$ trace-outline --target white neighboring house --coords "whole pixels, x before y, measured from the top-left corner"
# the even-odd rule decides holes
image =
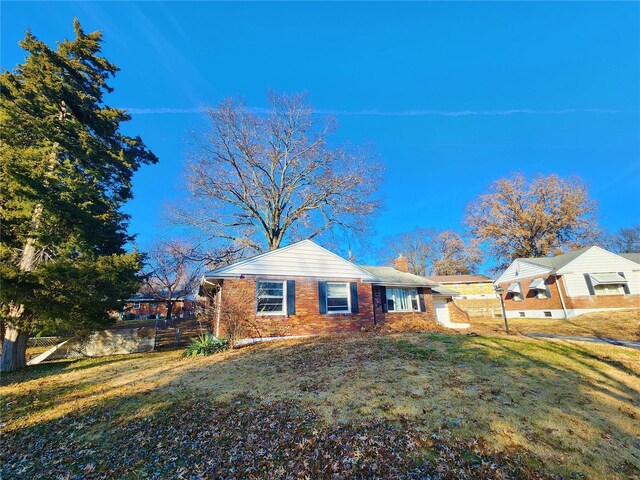
[[[531,258],[518,258],[502,273],[494,283],[503,289],[503,298],[508,318],[569,318],[589,312],[633,308],[640,308],[640,253],[615,254],[596,245],[553,257]]]

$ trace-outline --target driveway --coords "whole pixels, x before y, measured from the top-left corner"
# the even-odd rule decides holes
[[[564,340],[598,343],[640,349],[640,341],[621,340],[601,337],[571,336],[567,335],[536,333],[524,334],[524,336],[532,338],[540,338]]]

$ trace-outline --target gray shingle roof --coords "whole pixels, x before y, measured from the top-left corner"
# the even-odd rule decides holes
[[[635,253],[631,252],[629,253],[620,253],[619,255],[628,260],[630,260],[636,263],[640,264],[640,253]]]
[[[413,286],[430,287],[438,285],[437,283],[426,278],[397,270],[395,268],[383,266],[359,266],[363,269],[374,275],[381,280],[378,282],[374,282],[382,285],[401,286]]]
[[[551,257],[540,257],[518,258],[517,260],[552,269],[553,270],[558,270],[577,258],[593,246],[582,247],[581,249]]]
[[[432,275],[426,276],[426,278],[433,281],[441,284],[456,283],[491,283],[492,279],[484,275],[480,274],[467,274],[465,275]]]
[[[437,295],[448,296],[449,296],[453,297],[462,295],[458,292],[447,288],[443,286],[432,287],[432,292]]]

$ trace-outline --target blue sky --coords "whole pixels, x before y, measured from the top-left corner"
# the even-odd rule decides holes
[[[1,2],[1,66],[10,70],[24,58],[17,44],[27,28],[48,44],[72,35],[72,18],[78,17],[86,31],[102,30],[105,56],[121,68],[107,103],[131,109],[134,119],[125,126],[125,132],[139,134],[160,159],[160,164],[143,168],[134,178],[135,199],[126,206],[139,247],[144,248],[156,237],[171,233],[164,220],[163,206],[183,193],[180,179],[187,143],[187,132],[205,126],[197,107],[217,103],[229,96],[242,95],[249,106],[264,107],[268,88],[289,92],[307,91],[315,108],[336,112],[339,125],[336,141],[372,144],[388,168],[381,188],[387,208],[375,220],[374,248],[386,236],[420,227],[460,229],[466,204],[484,190],[491,181],[513,172],[578,175],[588,182],[592,197],[598,201],[600,225],[613,230],[640,222],[640,3],[545,3],[335,3],[89,2]]]

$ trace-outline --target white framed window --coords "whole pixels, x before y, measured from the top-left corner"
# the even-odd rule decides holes
[[[595,295],[624,295],[624,290],[623,285],[617,284],[598,284],[593,286]]]
[[[140,309],[141,307],[141,306],[140,302],[134,302],[133,305],[133,309]]]
[[[520,284],[521,283],[515,282],[509,285],[506,291],[511,294],[511,299],[515,301],[523,301],[524,297]]]
[[[256,306],[256,312],[260,315],[278,315],[285,314],[286,310],[286,281],[257,281],[256,284],[257,299]]]
[[[536,298],[540,299],[544,299],[549,298],[547,291],[547,285],[544,278],[539,278],[533,280],[530,285],[530,289],[534,291],[536,295]]]
[[[351,313],[351,304],[349,284],[340,282],[327,282],[326,287],[326,309],[327,313]]]
[[[399,312],[420,311],[418,294],[416,289],[390,288],[386,288],[387,304],[387,310],[390,312]]]

